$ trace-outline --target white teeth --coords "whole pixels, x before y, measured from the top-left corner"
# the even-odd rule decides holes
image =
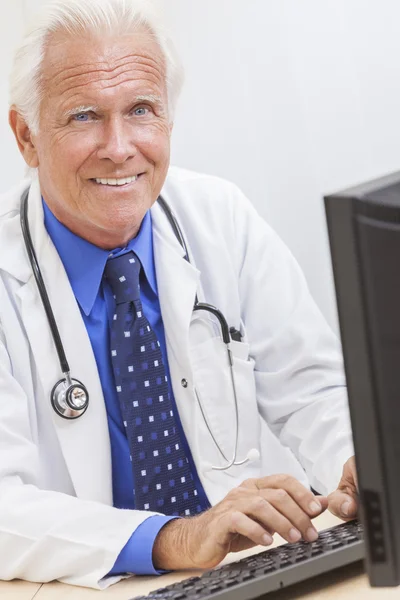
[[[95,179],[96,183],[104,185],[117,186],[121,186],[130,183],[134,182],[137,178],[137,176],[136,176],[131,177],[118,179],[112,178],[97,178]]]

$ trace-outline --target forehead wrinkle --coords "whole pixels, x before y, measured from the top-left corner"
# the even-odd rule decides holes
[[[161,64],[150,56],[129,55],[115,61],[118,64],[112,66],[105,62],[93,63],[88,63],[81,65],[77,65],[67,68],[62,68],[58,73],[51,75],[43,79],[51,81],[53,86],[58,87],[64,87],[63,84],[68,84],[79,78],[85,79],[82,84],[76,83],[77,87],[91,81],[91,77],[95,73],[99,74],[99,79],[104,78],[110,81],[132,69],[132,62],[136,65],[140,65],[143,67],[138,71],[142,71],[147,68],[154,77],[154,80],[163,75],[164,69],[164,64],[160,65]],[[82,73],[82,67],[86,72]],[[68,75],[69,71],[72,74]]]
[[[127,82],[132,81],[131,73],[125,72],[127,73],[121,73],[102,82],[102,89],[107,90],[112,89]],[[145,85],[155,85],[158,89],[160,80],[157,76],[152,74],[147,71],[142,70],[135,73],[134,81],[138,84],[139,82]]]
[[[67,97],[62,101],[70,105],[72,98],[76,97],[78,104],[83,105],[81,93],[85,94],[85,97],[87,97],[86,89],[87,91],[87,82],[85,81],[78,85],[75,83],[59,91],[60,98]],[[159,89],[159,78],[149,76],[149,74],[146,70],[144,73],[145,77],[141,77],[138,73],[135,79],[135,83],[141,86],[146,87],[150,86],[149,91],[146,95],[146,97],[152,96],[160,99],[160,104],[162,104],[162,94],[152,94],[152,85]],[[126,74],[118,74],[118,78],[114,77],[103,84],[101,90],[106,92],[126,83],[131,81],[131,77]],[[93,97],[94,103],[98,103],[98,100],[95,95],[95,92],[89,90],[89,97]],[[138,93],[134,95],[134,98],[143,95]],[[68,96],[71,92],[72,96]],[[124,78],[123,75],[127,75]]]

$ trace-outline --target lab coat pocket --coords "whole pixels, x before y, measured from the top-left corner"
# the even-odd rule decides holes
[[[242,342],[231,342],[230,347],[233,356],[234,374],[234,382],[236,390],[238,417],[238,429],[237,427],[235,395],[226,346],[220,338],[213,337],[191,348],[194,385],[198,402],[197,414],[201,421],[196,428],[196,435],[200,454],[205,461],[219,467],[226,465],[234,455],[237,431],[238,437],[236,463],[245,459],[251,450],[260,450],[260,419],[257,406],[253,359],[249,358],[249,344]],[[226,470],[226,474],[236,477],[242,472],[246,465],[236,465]],[[258,462],[257,453],[252,452],[254,462]]]

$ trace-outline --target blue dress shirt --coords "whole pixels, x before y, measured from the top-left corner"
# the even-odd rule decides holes
[[[109,428],[112,462],[113,505],[121,509],[134,509],[133,478],[129,448],[114,384],[109,347],[109,332],[108,323],[114,313],[115,301],[108,283],[102,279],[106,262],[111,255],[116,256],[132,250],[138,255],[143,268],[141,274],[141,298],[144,311],[159,340],[169,382],[171,381],[168,365],[165,336],[158,295],[153,251],[152,228],[150,211],[146,213],[138,235],[130,241],[126,247],[109,251],[102,249],[75,235],[57,220],[43,200],[45,227],[53,242],[63,263],[82,315],[92,346],[98,369],[105,401]],[[110,575],[122,573],[149,574],[157,574],[152,561],[152,550],[155,539],[161,528],[175,516],[151,516],[137,528],[119,555]],[[177,416],[177,422],[199,493],[203,494],[204,505],[209,505],[201,484],[178,415],[178,410],[173,410]],[[175,405],[171,384],[169,383],[172,401]]]

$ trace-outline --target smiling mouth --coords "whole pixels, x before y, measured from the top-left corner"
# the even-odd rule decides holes
[[[123,178],[92,178],[91,181],[99,185],[113,187],[121,187],[129,185],[137,181],[142,174],[139,174],[134,176]]]

